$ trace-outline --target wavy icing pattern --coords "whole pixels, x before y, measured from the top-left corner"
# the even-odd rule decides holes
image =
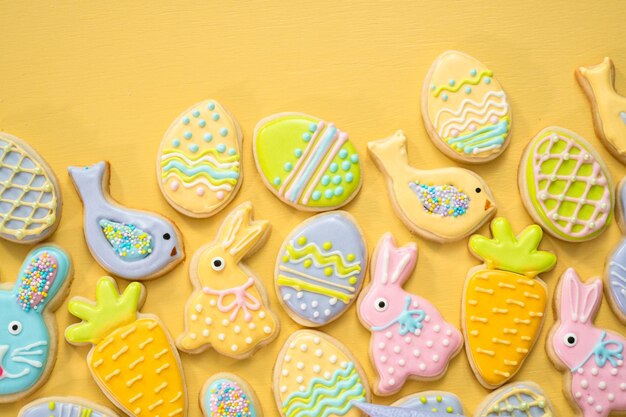
[[[461,132],[465,131],[471,123],[475,123],[479,125],[483,125],[493,116],[505,116],[508,112],[508,104],[506,101],[506,94],[501,90],[499,91],[490,91],[486,94],[481,102],[470,99],[464,99],[456,110],[446,108],[442,108],[437,114],[433,123],[442,138],[449,136],[452,129],[455,129]],[[445,122],[440,123],[440,119],[447,113],[451,115]]]
[[[300,249],[296,249],[292,242],[285,248],[292,262],[297,263],[303,262],[308,259],[312,260],[315,266],[319,267],[330,266],[334,267],[337,277],[346,278],[361,271],[361,267],[359,263],[350,263],[344,259],[342,254],[337,251],[329,252],[325,252],[314,243],[310,243]]]
[[[483,77],[489,77],[493,76],[493,72],[491,70],[485,69],[476,76],[472,78],[466,78],[461,80],[457,82],[452,85],[444,84],[436,88],[433,93],[434,96],[437,97],[444,91],[454,93],[459,91],[463,87],[467,85],[478,85]]]

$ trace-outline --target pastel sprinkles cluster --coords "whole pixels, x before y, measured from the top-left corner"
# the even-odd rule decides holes
[[[54,280],[57,270],[57,263],[54,257],[47,252],[43,252],[35,257],[24,271],[20,286],[17,290],[17,300],[23,310],[28,311],[32,308],[36,310],[39,304],[48,297],[48,292]]]
[[[411,188],[417,195],[425,211],[431,214],[435,214],[444,217],[452,216],[457,217],[464,215],[468,211],[470,199],[465,193],[453,186],[449,185],[434,186],[425,184],[416,181],[409,184]]]
[[[211,416],[216,417],[252,417],[253,415],[251,411],[250,400],[246,393],[235,383],[224,381],[218,381],[211,390],[210,403]]]
[[[100,221],[100,225],[106,238],[120,257],[131,260],[144,258],[152,252],[152,236],[133,225],[122,224],[103,219]]]

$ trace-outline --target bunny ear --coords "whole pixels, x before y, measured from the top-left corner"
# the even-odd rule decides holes
[[[597,278],[594,281],[587,285],[582,285],[582,296],[580,301],[579,314],[579,319],[581,323],[586,323],[594,319],[601,303],[602,291],[602,280]]]
[[[269,222],[265,221],[252,221],[252,205],[249,201],[235,208],[225,220],[218,233],[218,240],[227,251],[234,257],[241,258],[253,248],[263,236],[268,227]]]
[[[383,285],[391,284],[402,285],[408,277],[415,264],[417,253],[417,248],[415,244],[411,243],[400,248],[396,247],[392,234],[386,233],[380,240],[377,247],[378,254],[372,280]]]
[[[561,316],[563,320],[568,321],[582,323],[586,323],[594,318],[601,302],[602,286],[602,282],[599,278],[587,285],[583,284],[575,270],[569,267],[563,274],[561,286]]]
[[[33,310],[40,314],[46,306],[57,296],[59,292],[66,284],[70,277],[70,259],[68,254],[61,248],[54,246],[42,246],[35,249],[28,254],[20,270],[14,289],[14,294],[19,305],[26,311]]]

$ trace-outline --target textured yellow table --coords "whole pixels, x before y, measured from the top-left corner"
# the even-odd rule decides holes
[[[204,221],[185,218],[168,206],[158,189],[155,174],[156,150],[169,123],[188,106],[209,96],[223,102],[239,120],[244,132],[244,184],[232,206],[249,199],[254,203],[257,217],[269,219],[274,227],[270,240],[248,261],[271,290],[275,257],[285,235],[309,214],[296,212],[278,201],[262,184],[253,162],[251,146],[254,124],[263,117],[279,111],[303,111],[332,121],[351,135],[364,161],[364,187],[347,209],[358,219],[371,249],[383,232],[392,231],[400,242],[417,241],[420,251],[418,266],[406,288],[430,299],[452,323],[460,324],[460,298],[467,270],[480,262],[468,253],[465,240],[444,246],[412,237],[390,208],[382,177],[366,154],[366,142],[390,135],[400,127],[408,134],[410,163],[425,168],[453,165],[427,139],[419,113],[421,85],[432,60],[445,49],[458,49],[476,56],[493,70],[512,100],[514,124],[511,146],[500,158],[475,170],[489,182],[499,205],[498,214],[509,218],[517,230],[531,221],[521,204],[516,185],[516,166],[526,142],[548,124],[564,125],[589,139],[605,159],[616,182],[626,173],[626,168],[614,160],[595,138],[587,101],[572,75],[578,65],[596,63],[609,54],[617,65],[617,85],[626,93],[626,57],[625,4],[618,2],[531,2],[473,2],[335,2],[210,2],[142,5],[123,2],[0,2],[0,128],[30,142],[50,163],[60,179],[65,202],[62,223],[51,240],[72,252],[76,277],[70,294],[93,297],[96,280],[104,274],[89,254],[82,235],[81,205],[66,172],[67,165],[92,163],[105,158],[112,163],[112,195],[128,206],[154,210],[173,218],[183,231],[188,256],[213,236],[228,210]],[[189,391],[192,416],[199,416],[198,390],[211,373],[227,370],[239,373],[256,388],[268,417],[277,414],[271,393],[271,366],[285,338],[299,327],[281,310],[272,289],[270,302],[280,313],[283,329],[277,340],[246,361],[226,359],[211,351],[197,356],[182,355]],[[621,236],[615,223],[598,240],[570,245],[547,237],[542,247],[556,252],[560,259],[554,271],[542,275],[552,291],[561,272],[574,265],[584,278],[601,273],[605,256]],[[85,363],[87,349],[71,347],[61,340],[57,364],[47,384],[27,400],[46,395],[74,394],[108,405],[90,376]],[[148,296],[144,311],[160,315],[174,336],[182,331],[184,304],[192,288],[187,276],[188,260],[165,276],[147,284]],[[398,396],[427,389],[446,390],[459,394],[470,415],[487,393],[474,379],[463,351],[452,363],[445,377],[437,382],[408,382]],[[516,379],[538,381],[554,403],[557,415],[572,415],[561,393],[561,377],[548,360],[542,345],[554,315],[550,313],[539,343]],[[373,380],[374,374],[367,353],[369,333],[358,322],[353,307],[339,320],[323,329],[347,343]],[[28,247],[2,241],[0,247],[2,281],[13,281]],[[596,322],[625,334],[605,302]],[[57,312],[59,330],[73,321],[64,304]],[[0,416],[13,416],[24,402],[0,406]],[[394,397],[374,400],[388,404]]]

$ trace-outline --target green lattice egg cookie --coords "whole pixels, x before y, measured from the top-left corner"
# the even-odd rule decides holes
[[[335,209],[346,204],[355,197],[361,185],[361,168],[359,156],[352,142],[348,139],[348,135],[340,130],[333,124],[305,114],[295,113],[278,113],[262,120],[256,125],[253,149],[257,167],[266,185],[276,196],[289,205],[303,210],[322,211]]]
[[[533,219],[552,235],[562,240],[577,242],[589,240],[599,236],[609,225],[613,215],[614,193],[610,174],[605,164],[592,146],[584,139],[575,133],[561,127],[547,127],[531,140],[522,157],[519,170],[519,185],[525,207]]]

